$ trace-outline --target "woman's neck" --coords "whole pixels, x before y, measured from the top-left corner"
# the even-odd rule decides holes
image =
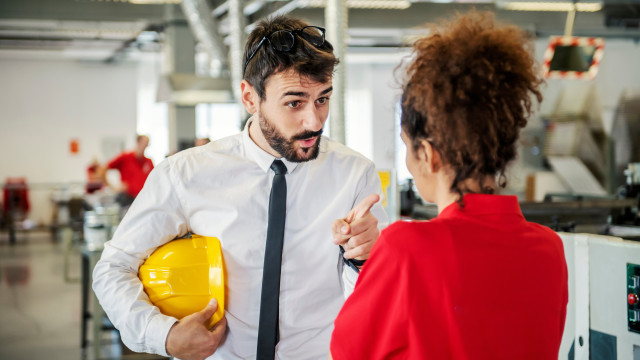
[[[473,179],[467,179],[459,183],[458,186],[462,191],[462,196],[463,196],[469,193],[495,193],[497,188],[494,176],[488,175],[482,179],[482,185],[480,181]],[[435,201],[439,213],[453,203],[459,200],[460,194],[451,190],[452,180],[448,181],[443,178],[440,182],[441,186],[435,197]],[[490,188],[491,192],[486,191]]]

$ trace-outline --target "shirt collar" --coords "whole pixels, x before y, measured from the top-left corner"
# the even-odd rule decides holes
[[[507,195],[472,194],[465,194],[463,198],[464,207],[460,207],[458,203],[455,202],[446,207],[438,216],[438,218],[444,218],[455,217],[462,212],[466,215],[478,216],[494,214],[514,214],[524,219],[519,204],[517,196]]]
[[[249,134],[249,129],[254,119],[256,122],[255,126],[258,126],[256,116],[253,116],[248,119],[242,133],[243,141],[246,153],[249,159],[257,163],[257,164],[262,170],[266,172],[270,171],[270,167],[274,160],[277,159],[281,160],[287,168],[287,173],[289,174],[293,173],[300,163],[292,162],[282,158],[277,158],[260,148],[251,138]]]

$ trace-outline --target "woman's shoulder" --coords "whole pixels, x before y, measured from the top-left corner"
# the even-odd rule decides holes
[[[380,242],[386,246],[396,247],[409,250],[417,246],[422,247],[428,247],[446,236],[447,232],[441,221],[437,220],[432,220],[428,221],[396,221],[381,231]]]
[[[408,221],[404,220],[400,220],[393,223],[388,226],[381,231],[384,233],[391,233],[395,234],[402,233],[420,232],[421,233],[428,232],[430,233],[442,231],[442,227],[443,223],[440,219],[435,219],[431,220],[410,220]]]
[[[546,226],[539,224],[531,222],[526,222],[529,227],[530,231],[534,231],[538,235],[537,237],[538,241],[544,240],[548,244],[554,247],[559,254],[564,258],[564,247],[562,239],[559,234],[550,228]]]

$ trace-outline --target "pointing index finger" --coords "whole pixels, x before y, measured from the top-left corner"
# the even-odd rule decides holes
[[[361,218],[365,216],[369,212],[373,205],[379,201],[380,197],[378,194],[370,194],[358,204],[354,208],[354,215],[352,220],[356,220]]]

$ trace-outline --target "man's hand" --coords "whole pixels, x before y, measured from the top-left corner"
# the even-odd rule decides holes
[[[223,342],[226,334],[226,318],[223,317],[211,330],[207,329],[205,325],[213,315],[217,309],[217,301],[213,298],[208,305],[201,311],[185,317],[173,325],[168,334],[166,342],[166,348],[169,355],[185,360],[199,360],[204,359],[212,355]]]
[[[348,259],[364,260],[368,258],[371,250],[379,235],[378,222],[377,218],[370,212],[371,207],[379,201],[379,195],[375,194],[371,194],[354,207],[345,218],[336,220],[332,223],[332,228],[334,243],[338,245],[342,245],[345,250],[344,257]]]

